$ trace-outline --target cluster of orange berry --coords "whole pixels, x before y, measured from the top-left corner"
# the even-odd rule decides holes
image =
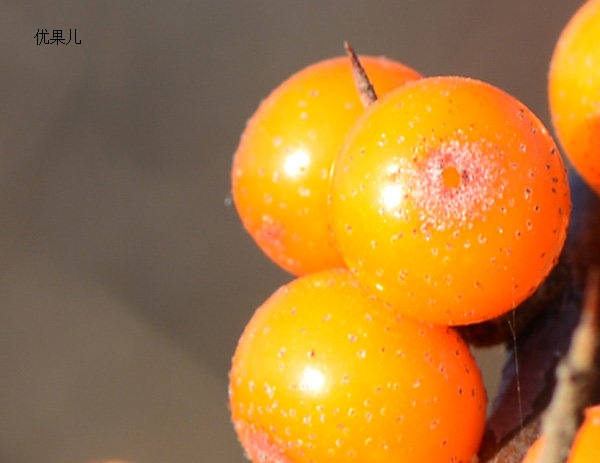
[[[384,462],[400,461],[469,462],[476,456],[484,430],[487,396],[479,370],[468,346],[452,327],[490,320],[515,308],[538,288],[557,261],[565,241],[571,208],[568,178],[559,150],[547,129],[527,107],[502,90],[475,79],[452,76],[422,77],[417,71],[386,58],[361,56],[359,69],[344,57],[322,61],[298,72],[273,91],[248,122],[233,160],[232,196],[244,226],[268,257],[298,278],[278,290],[254,313],[237,346],[230,375],[230,408],[236,433],[253,463],[321,463],[337,461]],[[565,30],[552,61],[549,90],[554,127],[565,151],[589,184],[600,192],[600,15],[600,0],[590,0]]]

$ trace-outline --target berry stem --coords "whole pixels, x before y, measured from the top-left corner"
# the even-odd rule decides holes
[[[597,377],[595,360],[598,352],[599,336],[600,286],[600,267],[594,267],[590,269],[584,295],[584,303],[580,320],[573,334],[571,345],[566,357],[559,362],[556,370],[557,384],[551,401],[543,421],[543,433],[546,437],[542,452],[539,459],[539,463],[563,463],[567,460],[570,449],[578,429],[584,418],[584,411],[589,402]]]
[[[349,42],[345,41],[344,43],[344,47],[351,61],[354,79],[361,102],[366,109],[369,106],[378,99],[374,88],[368,77],[368,76],[357,55]]]

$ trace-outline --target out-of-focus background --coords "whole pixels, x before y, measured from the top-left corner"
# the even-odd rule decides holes
[[[342,41],[349,40],[360,53],[388,55],[425,73],[467,75],[489,81],[516,95],[549,123],[545,91],[548,62],[560,29],[582,1],[549,0],[305,1],[54,1],[0,2],[0,238],[0,461],[8,463],[78,463],[116,456],[139,463],[188,462],[239,463],[245,461],[230,424],[227,403],[227,373],[236,342],[253,310],[281,284],[292,279],[265,258],[245,233],[229,200],[229,165],[244,124],[262,98],[290,74],[315,61],[342,54]],[[480,355],[491,388],[497,380],[501,353],[497,350]],[[59,29],[68,45],[38,45],[35,36],[39,29],[47,29],[46,41]]]

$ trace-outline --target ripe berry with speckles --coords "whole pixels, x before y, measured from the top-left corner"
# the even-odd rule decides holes
[[[356,124],[335,164],[332,176],[330,213],[333,231],[346,264],[366,287],[397,310],[409,316],[441,324],[468,324],[496,317],[512,309],[535,291],[556,263],[565,241],[571,207],[568,181],[561,157],[552,138],[537,117],[520,102],[497,88],[477,80],[458,77],[432,77],[409,83],[385,96],[370,106]]]
[[[558,40],[551,62],[548,87],[551,117],[559,140],[566,154],[584,180],[600,195],[600,0],[588,0],[577,12],[568,23]]]
[[[317,63],[299,72],[280,85],[259,107],[246,126],[233,160],[232,189],[234,203],[245,227],[258,245],[270,258],[287,271],[298,275],[343,265],[328,224],[327,199],[331,167],[347,133],[364,110],[354,83],[351,64],[346,56]],[[399,63],[387,59],[363,56],[361,61],[378,93],[382,94],[411,80],[421,78],[417,72]]]
[[[416,322],[399,316],[363,289],[347,269],[335,269],[304,276],[281,288],[257,310],[245,329],[236,350],[230,375],[230,408],[235,429],[247,454],[254,463],[319,463],[354,461],[363,463],[430,462],[446,463],[470,461],[477,451],[484,430],[486,395],[479,369],[466,344],[452,328]]]

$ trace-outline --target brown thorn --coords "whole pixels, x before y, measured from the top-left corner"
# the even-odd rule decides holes
[[[596,378],[596,370],[595,361],[598,350],[599,337],[600,287],[600,268],[594,267],[589,270],[587,282],[584,294],[584,303],[580,320],[573,334],[570,348],[565,358],[560,361],[556,369],[557,382],[553,396],[543,420],[543,433],[545,441],[537,463],[564,463],[568,458],[571,446],[578,430],[584,418],[585,409],[589,402]]]
[[[350,58],[352,66],[354,81],[362,104],[366,108],[377,100],[377,96],[374,88],[368,77],[368,76],[352,46],[345,40],[344,45],[346,52]]]

